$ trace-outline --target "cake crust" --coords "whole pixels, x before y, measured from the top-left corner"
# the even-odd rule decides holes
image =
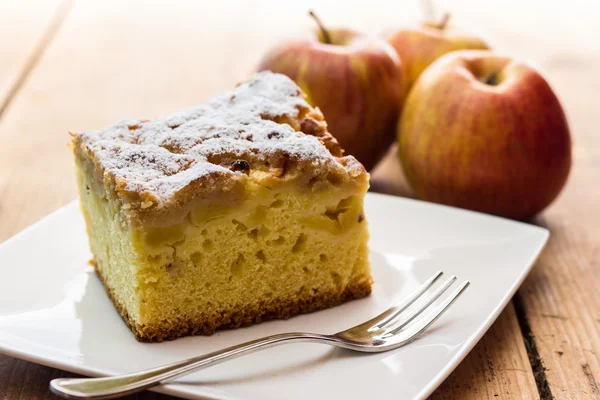
[[[371,279],[364,279],[348,284],[342,292],[333,292],[314,294],[281,301],[272,301],[256,306],[242,307],[234,311],[222,313],[219,318],[208,318],[202,321],[180,321],[174,326],[161,326],[147,327],[136,323],[134,319],[129,316],[125,307],[118,301],[111,288],[107,285],[101,272],[92,260],[95,270],[107,294],[124,322],[139,342],[161,342],[175,339],[185,336],[198,336],[202,335],[209,336],[220,330],[233,329],[275,319],[288,319],[294,316],[313,312],[333,307],[349,301],[366,297],[372,292]]]
[[[286,76],[269,72],[260,72],[250,81],[242,83],[233,91],[216,97],[201,105],[154,121],[140,120],[123,120],[102,130],[72,134],[72,145],[76,156],[89,176],[96,177],[91,189],[108,198],[132,225],[163,221],[171,215],[185,215],[185,206],[201,200],[240,198],[251,181],[260,186],[275,186],[296,182],[300,185],[310,182],[314,191],[319,189],[319,182],[333,181],[341,185],[368,186],[368,174],[362,165],[352,156],[345,156],[338,142],[327,130],[327,125],[320,110],[309,105],[298,87]],[[242,161],[248,168],[238,169]]]

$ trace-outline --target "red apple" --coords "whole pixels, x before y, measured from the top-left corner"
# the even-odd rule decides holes
[[[311,105],[319,107],[325,116],[331,133],[336,137],[348,154],[354,155],[369,170],[380,160],[394,140],[395,127],[400,108],[401,94],[401,73],[399,60],[392,47],[382,39],[348,29],[326,29],[320,24],[321,28],[306,38],[284,43],[268,52],[261,61],[258,70],[269,70],[287,75],[297,83],[307,95],[307,99]]]
[[[571,165],[571,140],[566,118],[558,99],[544,78],[531,65],[486,51],[465,51],[451,52],[436,61],[420,76],[407,98],[398,128],[400,157],[406,176],[417,197],[425,200],[484,212],[515,219],[528,219],[546,207],[556,198],[567,179]]]
[[[449,14],[445,14],[438,23],[424,22],[419,26],[388,30],[383,36],[394,48],[401,59],[403,76],[403,94],[407,95],[413,84],[424,70],[439,57],[451,51],[473,49],[489,49],[488,45],[482,40],[476,36],[464,33],[448,27]]]

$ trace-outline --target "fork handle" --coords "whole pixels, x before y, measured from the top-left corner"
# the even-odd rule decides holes
[[[55,379],[50,382],[51,391],[63,397],[73,399],[110,399],[138,392],[174,378],[179,377],[200,369],[206,368],[237,357],[264,349],[291,342],[311,342],[328,343],[334,345],[339,345],[335,337],[331,336],[308,333],[283,333],[262,338],[244,343],[211,353],[151,369],[131,374],[102,378],[63,378]]]

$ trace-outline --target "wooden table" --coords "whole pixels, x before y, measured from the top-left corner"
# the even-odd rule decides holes
[[[67,132],[101,127],[123,117],[153,117],[198,103],[248,77],[263,52],[274,43],[311,25],[305,11],[312,5],[329,24],[350,25],[376,34],[391,24],[417,21],[422,16],[419,2],[377,0],[289,4],[277,0],[249,1],[176,2],[171,5],[146,2],[45,0],[8,1],[0,2],[0,241],[7,238],[76,197],[71,157],[66,148]],[[592,2],[570,0],[565,2],[510,0],[494,3],[466,1],[446,1],[436,6],[452,11],[454,25],[480,32],[500,51],[540,64],[564,104],[572,130],[574,143],[574,166],[568,186],[557,201],[533,222],[551,229],[551,240],[525,283],[480,343],[435,393],[432,398],[534,398],[583,399],[600,398],[600,139],[596,122],[600,115],[600,50],[599,11]],[[47,386],[49,379],[73,374],[0,355],[0,397],[4,399],[51,399]],[[373,175],[373,190],[410,196],[393,150]],[[130,398],[165,399],[170,397],[146,392]],[[3,271],[15,266],[1,265]]]

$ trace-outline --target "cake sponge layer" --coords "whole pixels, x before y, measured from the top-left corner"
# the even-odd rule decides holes
[[[233,328],[273,318],[283,318],[336,305],[344,301],[369,295],[371,287],[367,245],[368,233],[362,207],[363,193],[355,189],[335,188],[313,192],[284,186],[274,189],[249,185],[244,198],[229,202],[200,203],[182,220],[170,226],[132,226],[121,221],[121,215],[105,197],[89,188],[93,184],[82,171],[78,174],[82,205],[86,219],[97,271],[116,307],[138,339],[144,341],[160,341],[186,335],[209,334],[220,328]]]

